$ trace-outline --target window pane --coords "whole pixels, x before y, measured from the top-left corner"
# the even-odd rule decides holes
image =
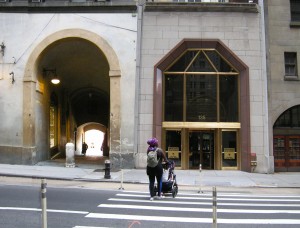
[[[297,53],[291,52],[286,52],[284,53],[285,63],[285,75],[290,76],[296,76],[297,74]]]
[[[166,152],[167,158],[175,162],[175,166],[178,167],[182,166],[181,165],[181,131],[166,131]]]
[[[279,127],[288,127],[292,128],[295,127],[299,128],[300,126],[300,106],[295,106],[285,111],[277,120],[274,125],[274,128]]]
[[[298,127],[299,117],[299,115],[297,114],[300,114],[300,113],[298,113],[298,109],[299,108],[295,108],[291,110],[292,112],[292,125],[291,123],[292,127]]]
[[[196,55],[199,51],[187,51],[183,56],[179,58],[176,62],[167,72],[184,72],[185,70],[188,66],[192,60]]]
[[[226,131],[222,132],[222,166],[225,167],[237,167],[237,149],[236,132],[230,131]]]
[[[214,65],[218,72],[232,72],[234,71],[232,67],[215,51],[205,51],[210,60]]]
[[[238,117],[238,80],[237,76],[220,76],[220,121],[223,122],[238,122],[239,118]]]
[[[165,78],[165,105],[164,109],[165,115],[165,121],[183,121],[183,75],[166,75]]]
[[[50,130],[49,134],[50,144],[50,148],[54,147],[55,145],[56,147],[56,112],[55,107],[51,106],[50,107],[50,125],[49,132]]]
[[[300,1],[298,0],[290,0],[291,17],[291,21],[300,21]]]
[[[217,103],[216,96],[217,92],[216,83],[216,76],[206,75],[187,75],[186,92],[187,101],[186,114],[187,121],[194,122],[213,122],[217,121]]]
[[[202,51],[196,58],[193,62],[191,66],[189,67],[188,72],[214,72],[216,71],[212,66]]]

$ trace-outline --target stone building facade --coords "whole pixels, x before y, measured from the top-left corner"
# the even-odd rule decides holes
[[[274,148],[275,171],[300,171],[300,147],[299,149],[300,141],[299,137],[300,133],[300,109],[299,72],[298,68],[300,64],[299,54],[300,52],[300,16],[299,12],[300,6],[300,2],[292,0],[288,1],[281,1],[277,0],[273,1],[267,0],[265,3],[267,23],[266,24],[267,49],[268,83],[270,119],[269,130],[272,140],[270,150]]]
[[[13,0],[0,2],[0,70],[0,163],[32,164],[53,158],[58,154],[64,154],[66,142],[73,142],[79,155],[87,131],[93,129],[103,132],[105,136],[103,142],[103,155],[110,158],[113,168],[145,168],[146,162],[147,138],[157,137],[168,158],[175,161],[178,169],[198,169],[200,165],[205,169],[229,170],[241,170],[250,172],[271,173],[283,163],[277,152],[275,160],[273,154],[273,136],[284,136],[287,143],[291,134],[297,139],[298,129],[293,127],[284,130],[282,125],[288,113],[296,113],[298,104],[297,74],[292,75],[293,69],[298,66],[299,58],[294,62],[299,41],[297,17],[290,7],[295,1],[248,1],[244,0],[206,1],[181,1],[157,0],[153,1],[113,0],[39,1]],[[50,78],[58,75],[61,83],[55,86],[50,83]],[[290,15],[283,12],[291,12],[295,17],[291,22]],[[285,76],[284,70],[291,73]]]
[[[165,151],[184,169],[195,168],[201,165],[209,169],[236,169],[260,172],[273,172],[273,158],[269,143],[267,79],[264,27],[264,9],[262,0],[256,3],[202,3],[196,6],[192,4],[171,3],[163,1],[165,3],[150,2],[144,6],[141,36],[141,52],[139,102],[139,151],[145,151],[145,140],[152,134],[159,138]],[[228,63],[234,70],[237,82],[236,94],[224,94],[221,83],[216,85],[213,97],[216,101],[208,103],[211,95],[210,75],[219,75],[218,80],[223,81],[222,75],[231,75],[231,73],[222,70],[208,69],[203,66],[196,67],[190,72],[186,68],[172,73],[167,70],[180,61],[190,61],[191,57],[186,53],[191,50],[199,51],[196,55],[200,55],[198,65],[223,64],[218,60],[208,57],[210,51],[216,51],[224,62]],[[221,98],[224,96],[237,96],[237,106],[231,105],[229,109],[236,109],[237,116],[234,120],[223,116],[225,111],[234,115],[233,110],[222,111],[222,106],[227,102]],[[180,75],[184,78],[173,81],[173,86],[178,86],[182,82],[182,92],[168,87],[168,81],[174,80],[166,75]],[[257,166],[251,167],[251,154],[257,157]],[[189,87],[198,88],[203,91],[195,94]],[[176,102],[176,96],[181,92],[182,100]],[[183,112],[181,117],[176,116],[176,112]],[[168,101],[167,95],[172,96],[172,101]],[[193,111],[189,111],[190,106],[194,107]],[[197,64],[197,57],[192,64]],[[217,118],[210,118],[213,114]],[[143,153],[141,157],[138,161],[142,161]],[[196,106],[203,107],[197,110]]]
[[[35,164],[40,161],[48,160],[56,156],[64,155],[66,143],[71,142],[75,144],[77,154],[81,152],[82,143],[85,139],[84,133],[90,129],[96,129],[104,132],[105,136],[103,153],[111,159],[116,165],[120,165],[120,153],[124,158],[123,166],[134,167],[133,156],[134,146],[134,111],[137,27],[136,6],[135,2],[129,1],[117,1],[113,2],[99,1],[17,1],[0,2],[0,38],[2,45],[0,59],[1,108],[0,115],[1,122],[0,129],[0,162],[15,164]],[[50,79],[55,76],[60,76],[60,84],[54,85],[50,83]]]

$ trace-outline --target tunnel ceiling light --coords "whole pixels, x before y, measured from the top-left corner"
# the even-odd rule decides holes
[[[57,75],[55,67],[54,69],[48,69],[44,68],[43,71],[44,78],[45,77],[49,77],[51,79],[51,83],[54,84],[59,84],[60,82],[60,80],[58,76]]]
[[[51,81],[52,84],[59,84],[60,82],[61,81],[57,78],[52,78]]]

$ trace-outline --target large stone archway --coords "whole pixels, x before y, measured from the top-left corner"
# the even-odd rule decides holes
[[[113,154],[120,154],[120,106],[120,80],[121,74],[118,57],[110,45],[100,36],[90,31],[79,29],[67,29],[59,31],[48,36],[39,43],[34,49],[29,57],[25,67],[23,82],[23,151],[22,163],[31,164],[36,163],[36,155],[38,152],[36,148],[36,140],[35,133],[36,129],[35,122],[36,114],[35,116],[36,89],[38,84],[37,79],[38,60],[45,49],[53,43],[59,40],[67,38],[80,38],[88,41],[94,44],[102,52],[103,52],[107,60],[109,67],[110,89],[110,93],[114,95],[110,97],[110,152]]]

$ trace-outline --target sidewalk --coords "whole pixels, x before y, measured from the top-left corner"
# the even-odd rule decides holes
[[[104,179],[104,165],[82,164],[76,165],[76,168],[66,168],[63,163],[51,162],[43,162],[33,166],[23,165],[18,165],[0,164],[0,176],[24,177],[33,178],[42,178],[58,180],[71,180],[95,182],[121,182],[123,177],[123,183],[135,183],[148,184],[148,179],[145,169],[126,169],[116,172],[110,172],[112,178],[108,179]],[[177,177],[177,183],[182,186],[198,186],[241,187],[251,187],[294,188],[300,188],[300,173],[298,172],[291,173],[283,172],[284,173],[267,174],[249,173],[241,171],[211,170],[203,170],[200,174],[199,170],[175,170]]]

